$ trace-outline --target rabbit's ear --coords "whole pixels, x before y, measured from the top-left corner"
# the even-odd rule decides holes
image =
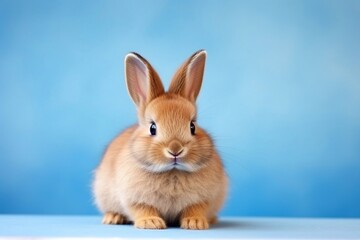
[[[144,106],[148,103],[153,99],[159,96],[164,93],[164,88],[158,75],[149,62],[137,53],[129,53],[125,58],[125,75],[128,91],[132,99],[137,106],[137,107]]]
[[[173,78],[170,85],[169,89],[169,93],[173,93],[178,94],[188,99],[193,102],[195,102],[200,90],[203,78],[204,70],[205,66],[206,56],[207,55],[205,50],[199,50],[183,63],[183,65],[178,69]]]

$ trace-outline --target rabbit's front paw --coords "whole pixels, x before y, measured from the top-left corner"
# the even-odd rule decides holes
[[[107,212],[104,216],[102,222],[104,224],[122,224],[126,223],[126,217],[118,213]]]
[[[181,228],[185,229],[198,230],[204,230],[209,228],[209,224],[206,218],[204,217],[186,217],[181,220]]]
[[[143,229],[164,229],[166,228],[166,224],[164,220],[161,218],[156,216],[152,216],[150,217],[146,217],[137,219],[134,224],[135,226],[135,227]]]

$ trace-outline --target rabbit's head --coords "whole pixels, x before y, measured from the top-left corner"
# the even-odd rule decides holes
[[[197,113],[195,102],[200,90],[202,82],[206,57],[206,51],[200,50],[187,59],[177,71],[171,82],[168,92],[165,92],[163,85],[158,75],[149,62],[138,54],[134,53],[128,54],[125,59],[125,74],[128,91],[138,110],[139,125],[130,139],[130,153],[139,165],[148,171],[153,172],[162,172],[174,170],[190,172],[194,172],[206,166],[211,159],[214,150],[212,140],[204,130],[199,127],[196,120]]]

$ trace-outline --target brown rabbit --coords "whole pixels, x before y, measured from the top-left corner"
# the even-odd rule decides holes
[[[116,137],[108,147],[100,164],[96,170],[93,188],[96,203],[98,207],[104,214],[103,223],[108,224],[122,224],[130,221],[134,223],[135,227],[150,229],[164,229],[169,224],[177,224],[186,229],[208,229],[210,224],[216,222],[218,212],[222,206],[227,192],[227,179],[222,162],[216,150],[210,137],[196,122],[196,107],[195,102],[201,87],[205,64],[206,53],[203,49],[194,54],[179,68],[171,82],[168,92],[165,92],[161,81],[157,73],[145,59],[138,54],[134,53],[128,54],[125,59],[125,71],[127,87],[130,95],[137,107],[139,123],[127,129]]]

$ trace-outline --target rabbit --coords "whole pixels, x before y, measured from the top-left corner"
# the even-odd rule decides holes
[[[196,102],[202,83],[207,53],[204,49],[195,53],[181,65],[175,74],[170,84],[169,89],[166,93],[159,76],[150,63],[137,53],[129,53],[125,58],[125,75],[128,92],[136,106],[138,117],[138,124],[131,126],[118,135],[107,148],[101,161],[94,174],[93,189],[95,204],[104,215],[103,224],[120,224],[133,223],[135,227],[143,229],[164,229],[168,226],[176,226],[186,229],[208,229],[210,224],[216,223],[218,213],[224,203],[227,194],[228,180],[222,161],[209,134],[199,126],[196,120],[197,116]]]

